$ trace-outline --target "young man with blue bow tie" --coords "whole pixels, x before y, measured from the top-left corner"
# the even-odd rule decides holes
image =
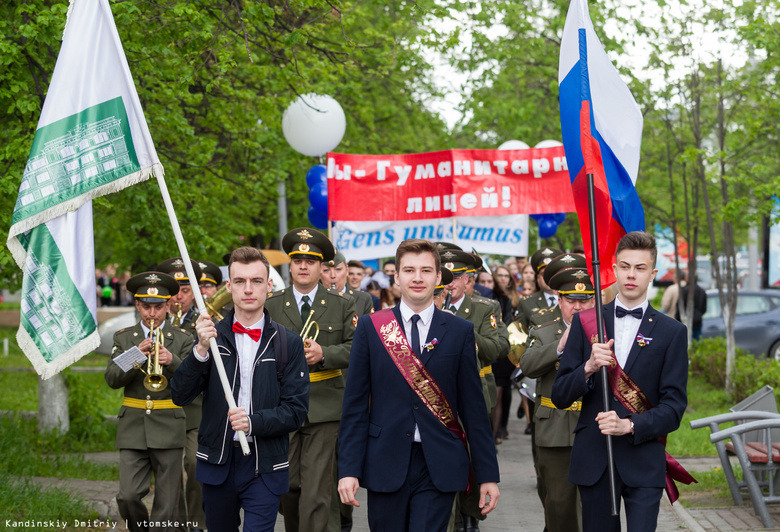
[[[670,471],[677,480],[684,471],[664,450],[666,436],[678,428],[687,404],[687,338],[684,326],[650,306],[647,297],[648,288],[656,273],[655,265],[657,253],[654,237],[644,232],[630,232],[619,242],[613,267],[617,278],[618,294],[614,301],[602,307],[607,343],[598,343],[595,311],[584,311],[574,317],[552,392],[552,401],[559,408],[564,408],[582,396],[582,411],[576,428],[568,480],[578,486],[582,503],[583,531],[620,531],[620,518],[611,514],[611,509],[605,435],[612,435],[616,492],[625,503],[628,531],[652,531],[656,529],[660,499]],[[609,375],[609,411],[603,413],[602,380],[598,373],[604,365]]]

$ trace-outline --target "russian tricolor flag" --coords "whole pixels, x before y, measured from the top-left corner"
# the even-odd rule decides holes
[[[609,59],[595,33],[590,19],[586,0],[572,0],[564,27],[559,64],[559,96],[563,140],[583,242],[590,270],[592,257],[586,173],[594,174],[595,198],[602,289],[616,282],[612,266],[618,241],[628,232],[645,230],[643,209],[635,188],[639,164],[643,116],[632,95]]]

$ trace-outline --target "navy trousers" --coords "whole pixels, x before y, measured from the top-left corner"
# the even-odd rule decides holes
[[[369,527],[372,532],[446,532],[456,492],[439,492],[432,482],[421,444],[415,442],[412,446],[409,468],[406,479],[402,487],[397,492],[387,493],[368,491],[368,515]]]
[[[618,511],[620,507],[621,497],[625,504],[627,526],[628,532],[652,532],[656,530],[660,501],[664,488],[646,487],[630,487],[625,485],[616,472],[616,488],[618,495]],[[582,512],[583,532],[621,532],[620,516],[611,516],[611,507],[608,476],[606,471],[594,486],[578,486],[582,505]]]
[[[281,492],[286,490],[288,470],[255,476],[255,459],[254,452],[247,456],[243,455],[240,448],[231,447],[228,462],[225,466],[230,468],[225,482],[219,485],[203,484],[203,502],[206,518],[206,527],[211,532],[238,532],[240,523],[239,509],[244,508],[244,532],[274,532]]]

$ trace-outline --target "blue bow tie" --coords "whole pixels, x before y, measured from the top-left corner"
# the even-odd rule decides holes
[[[637,319],[642,319],[643,315],[643,311],[641,307],[636,308],[632,310],[628,310],[620,306],[615,306],[615,314],[617,318],[622,318],[628,315],[632,316]]]

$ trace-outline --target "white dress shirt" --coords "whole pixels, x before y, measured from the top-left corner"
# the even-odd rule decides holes
[[[402,323],[405,333],[407,339],[411,346],[412,332],[412,322],[411,318],[416,314],[420,315],[420,320],[416,323],[419,332],[420,342],[419,349],[421,354],[426,342],[432,321],[435,306],[432,304],[423,311],[416,313],[402,300],[399,305],[399,309],[401,313],[403,323]],[[415,423],[414,438],[414,442],[421,442],[421,438],[418,426]]]
[[[313,307],[315,296],[319,285],[317,285],[311,292],[307,293],[300,293],[293,285],[293,294],[295,298],[299,313],[300,314],[303,303],[302,299],[304,295],[309,297],[309,306]]]
[[[622,318],[615,316],[614,323],[614,330],[615,340],[614,347],[616,358],[622,369],[624,367],[633,344],[636,339],[642,320],[629,315]],[[646,299],[639,305],[630,308],[621,302],[619,293],[615,300],[615,307],[620,306],[630,311],[636,308],[641,308],[643,312],[643,317],[650,303]]]

